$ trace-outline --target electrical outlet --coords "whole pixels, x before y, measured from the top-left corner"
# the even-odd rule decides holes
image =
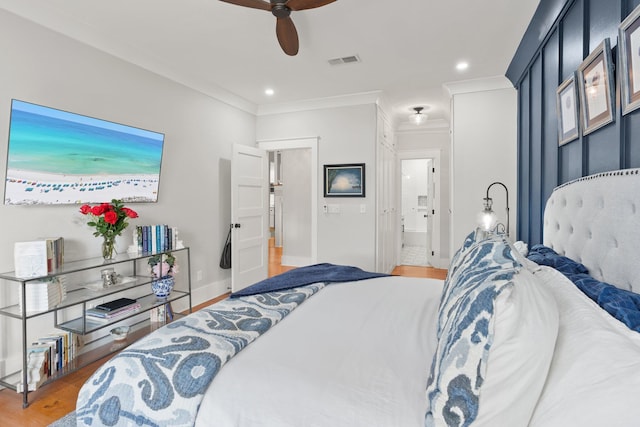
[[[201,281],[203,278],[203,274],[202,270],[198,270],[196,273],[196,281]]]

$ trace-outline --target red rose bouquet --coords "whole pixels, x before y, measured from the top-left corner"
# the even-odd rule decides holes
[[[104,240],[102,250],[104,259],[111,259],[114,254],[115,237],[120,235],[128,225],[128,220],[138,217],[138,213],[129,208],[125,207],[121,200],[113,199],[111,203],[104,203],[94,206],[84,205],[80,207],[80,212],[91,217],[91,220],[86,224],[95,228],[93,235],[97,237],[102,236]]]

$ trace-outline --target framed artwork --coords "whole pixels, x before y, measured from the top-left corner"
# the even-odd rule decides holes
[[[347,164],[324,165],[324,197],[365,197],[365,163]]]
[[[621,82],[622,114],[624,115],[640,107],[640,5],[619,25],[619,58],[621,66],[620,70]]]
[[[610,42],[607,37],[582,63],[578,69],[578,79],[583,135],[586,135],[613,121],[614,117],[614,86]]]
[[[564,81],[557,89],[557,105],[558,123],[559,145],[561,146],[579,137],[579,125],[578,92],[576,83],[575,72],[571,77]]]

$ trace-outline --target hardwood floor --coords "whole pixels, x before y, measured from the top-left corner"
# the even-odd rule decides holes
[[[22,409],[22,395],[7,389],[0,391],[0,426],[41,427],[46,426],[75,409],[75,404],[79,391],[83,384],[100,365],[110,358],[106,357],[84,368],[43,387],[29,395],[30,404],[26,409]],[[398,266],[393,270],[392,274],[403,276],[445,279],[447,271],[430,267]],[[271,238],[269,248],[269,277],[276,275],[296,267],[281,266],[282,249],[274,246]],[[226,298],[228,293],[217,298],[194,307],[194,311]]]

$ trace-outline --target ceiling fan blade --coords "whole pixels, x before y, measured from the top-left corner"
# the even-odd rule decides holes
[[[270,11],[272,7],[271,2],[266,2],[262,0],[219,0],[221,1],[241,6],[258,9]]]
[[[297,11],[321,7],[336,1],[337,0],[290,0],[284,5],[293,11]]]
[[[278,42],[285,53],[290,56],[294,56],[298,53],[299,43],[297,31],[291,17],[284,17],[282,18],[277,18],[276,31]]]

